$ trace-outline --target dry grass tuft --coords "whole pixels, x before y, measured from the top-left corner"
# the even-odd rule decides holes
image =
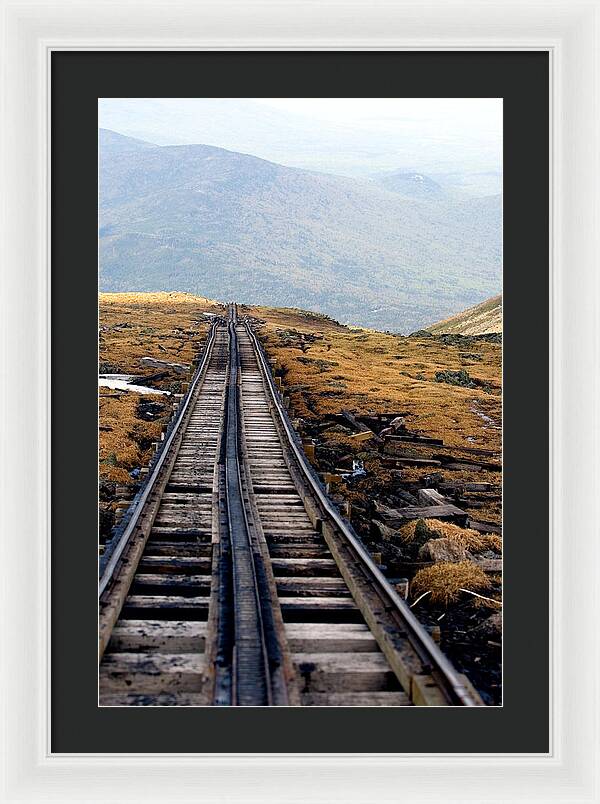
[[[418,520],[417,535],[425,535],[431,538],[445,538],[458,543],[463,547],[473,552],[480,552],[486,548],[486,540],[477,531],[470,529],[462,528],[454,524],[435,519]]]
[[[416,573],[411,584],[411,595],[415,598],[426,592],[430,592],[430,603],[442,603],[447,605],[456,602],[462,595],[461,588],[476,592],[484,591],[490,588],[491,583],[485,572],[469,560],[457,563],[440,562],[430,567],[423,568]]]
[[[493,550],[498,553],[502,553],[502,536],[495,534],[489,534],[482,537],[485,544],[485,549]]]
[[[412,520],[406,524],[401,527],[398,531],[399,538],[406,543],[412,542],[417,534],[417,527],[421,525],[425,520]]]

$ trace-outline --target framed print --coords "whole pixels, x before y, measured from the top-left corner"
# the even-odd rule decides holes
[[[3,169],[8,191],[2,239],[6,367],[3,470],[7,582],[5,678],[7,724],[5,800],[41,801],[50,789],[63,800],[184,800],[201,789],[206,801],[395,801],[448,800],[496,800],[596,801],[593,680],[595,544],[580,501],[593,494],[597,476],[596,412],[590,382],[596,368],[598,126],[593,53],[598,43],[596,3],[496,8],[475,2],[459,9],[329,5],[319,12],[292,4],[193,8],[123,7],[116,23],[109,3],[65,7],[5,6]]]

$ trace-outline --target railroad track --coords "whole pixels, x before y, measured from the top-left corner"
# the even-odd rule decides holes
[[[481,700],[466,678],[456,672],[372,560],[363,545],[328,497],[305,457],[274,384],[268,362],[254,332],[231,305],[227,319],[218,319],[211,328],[202,360],[143,486],[101,559],[99,593],[99,705],[334,706],[481,705]]]

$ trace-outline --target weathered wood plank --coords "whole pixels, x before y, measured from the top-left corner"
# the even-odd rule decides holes
[[[108,652],[120,651],[125,652],[132,652],[141,650],[168,653],[202,652],[204,650],[206,633],[206,623],[195,621],[131,620],[120,620],[114,628],[108,647]]]
[[[469,515],[464,511],[451,504],[424,506],[409,506],[402,508],[392,508],[376,502],[375,509],[378,514],[389,527],[400,528],[407,520],[432,518],[446,520],[450,520],[462,525],[466,524]]]
[[[302,653],[292,654],[301,682],[301,692],[337,692],[349,688],[353,691],[377,691],[397,689],[398,682],[385,657],[381,652],[347,653]]]
[[[310,595],[318,597],[333,595],[344,596],[350,594],[342,577],[315,577],[275,576],[278,595]]]
[[[502,573],[503,569],[503,561],[501,558],[495,559],[482,559],[478,558],[474,560],[478,566],[486,572],[493,573]]]
[[[136,706],[177,706],[182,707],[201,706],[205,706],[209,704],[209,699],[207,694],[201,693],[179,692],[175,693],[139,694],[115,693],[100,693],[99,705],[102,707],[107,706],[121,706],[125,707]]]
[[[290,648],[295,653],[375,652],[379,650],[377,642],[366,626],[361,623],[348,624],[344,623],[328,624],[303,623],[293,624],[287,623],[286,628],[286,634]]]
[[[144,555],[140,561],[139,568],[142,572],[161,573],[184,573],[199,574],[203,571],[210,572],[211,561],[208,556],[203,557],[193,556],[162,556]]]
[[[306,575],[327,575],[332,577],[338,574],[337,566],[333,560],[329,558],[300,558],[292,557],[288,558],[272,558],[271,565],[276,576],[281,575],[291,576]]]
[[[100,667],[99,678],[101,692],[120,692],[134,689],[139,693],[170,692],[176,691],[201,692],[204,681],[205,660],[202,654],[188,653],[178,654],[142,653],[106,653]]]
[[[372,707],[377,706],[384,707],[410,706],[412,705],[406,693],[399,691],[372,691],[370,692],[350,692],[306,693],[301,696],[303,706],[331,706],[340,707],[353,706]]]
[[[486,533],[490,533],[501,534],[503,529],[499,526],[486,522],[469,519],[469,527],[479,532]]]

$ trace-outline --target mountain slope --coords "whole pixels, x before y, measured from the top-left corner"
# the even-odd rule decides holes
[[[100,149],[100,288],[106,291],[178,290],[248,303],[301,307],[326,313],[341,321],[408,332],[499,289],[500,282],[500,197],[414,201],[367,182],[286,167],[254,157],[204,145],[155,146],[101,130]]]
[[[474,335],[502,332],[502,296],[498,295],[462,312],[428,327],[428,331],[434,334],[451,334]]]

